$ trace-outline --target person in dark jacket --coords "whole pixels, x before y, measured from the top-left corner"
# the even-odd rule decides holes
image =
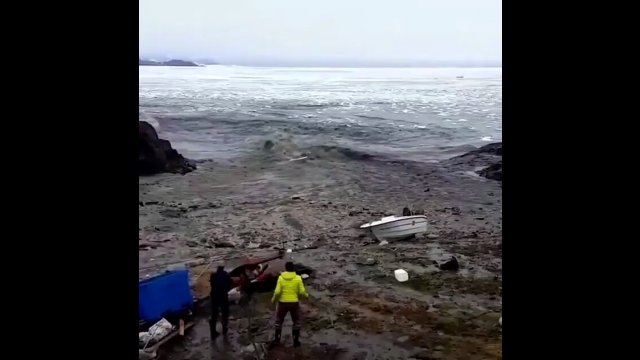
[[[224,269],[224,264],[219,264],[215,273],[212,273],[210,278],[211,292],[210,296],[212,307],[212,314],[210,322],[211,333],[213,337],[219,335],[216,329],[217,324],[218,314],[220,312],[222,316],[221,322],[224,335],[226,335],[228,331],[229,307],[228,293],[231,289],[232,281],[228,273]]]

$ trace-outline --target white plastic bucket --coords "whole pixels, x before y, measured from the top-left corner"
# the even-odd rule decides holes
[[[398,269],[394,271],[394,274],[397,281],[402,282],[408,281],[409,277],[408,272],[402,269]]]

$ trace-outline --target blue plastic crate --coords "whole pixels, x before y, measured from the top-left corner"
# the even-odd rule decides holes
[[[189,284],[189,275],[187,270],[179,270],[165,273],[161,275],[139,282],[139,315],[142,320],[149,322],[156,322],[166,315],[177,314],[185,311],[191,308],[193,304],[193,299]]]

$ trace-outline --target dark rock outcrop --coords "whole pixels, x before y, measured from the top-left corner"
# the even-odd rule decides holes
[[[457,258],[453,255],[450,260],[447,261],[439,266],[441,270],[446,271],[458,271],[460,267]]]
[[[477,172],[479,175],[489,179],[498,181],[502,182],[502,160],[498,160],[500,161],[494,163],[487,167]],[[484,154],[488,154],[502,157],[502,142],[489,144],[478,149],[471,153]]]
[[[477,172],[479,175],[492,180],[502,181],[502,161],[500,161],[494,164],[493,164],[488,167],[481,170]]]
[[[155,129],[147,122],[143,121],[139,121],[139,154],[138,167],[139,175],[151,175],[164,172],[185,174],[196,169],[196,165],[181,155],[171,146],[170,142],[159,138]]]
[[[485,167],[489,165],[494,164],[502,158],[502,142],[498,143],[492,143],[470,151],[458,156],[452,158],[442,163],[454,171],[463,171],[468,170],[473,167]]]
[[[495,155],[498,156],[502,156],[502,143],[500,142],[498,143],[493,143],[483,146],[476,150],[474,150],[468,153],[469,154],[474,154],[472,153],[480,154],[482,153]]]
[[[477,171],[476,173],[486,178],[502,182],[502,142],[497,143],[492,143],[481,147],[477,149],[451,159],[447,162],[450,166],[467,168],[472,167],[483,167],[482,170]]]

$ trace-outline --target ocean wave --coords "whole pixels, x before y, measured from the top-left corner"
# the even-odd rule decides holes
[[[329,108],[338,107],[342,107],[350,104],[346,104],[342,102],[331,102],[329,103],[314,104],[304,103],[282,104],[272,106],[272,108],[282,110],[301,110],[316,109]]]
[[[359,115],[354,115],[360,118],[372,120],[389,120],[389,119],[382,117],[377,116]]]
[[[319,159],[326,160],[345,160],[366,161],[378,159],[381,157],[362,151],[336,145],[318,145],[302,146],[289,135],[284,135],[264,141],[261,150],[263,154],[276,160],[288,160],[302,158],[306,157],[311,160]]]

